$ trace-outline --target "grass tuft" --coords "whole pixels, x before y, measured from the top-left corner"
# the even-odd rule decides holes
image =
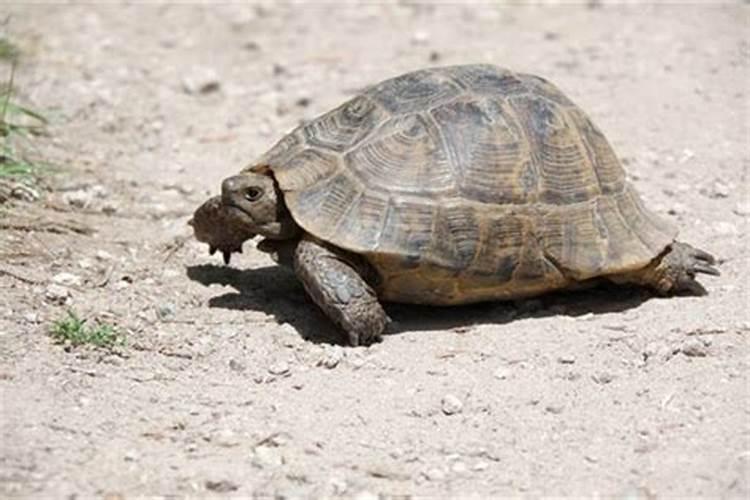
[[[0,60],[12,61],[16,61],[20,54],[18,47],[4,36],[0,36]]]
[[[88,326],[85,319],[81,319],[72,311],[68,311],[67,316],[54,322],[51,329],[50,334],[58,343],[68,344],[74,347],[82,345],[92,345],[104,348],[111,348],[125,345],[125,338],[114,326],[97,322],[95,326]]]
[[[48,165],[36,159],[35,150],[33,142],[34,137],[43,134],[48,121],[43,115],[34,110],[19,104],[13,99],[13,84],[15,69],[15,63],[11,68],[9,81],[0,88],[0,178],[10,178],[16,180],[35,181]],[[3,47],[0,43],[0,53]]]

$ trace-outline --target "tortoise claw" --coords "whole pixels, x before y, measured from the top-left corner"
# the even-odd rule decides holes
[[[231,257],[231,251],[225,250],[222,253],[223,258],[225,265],[228,265],[230,263]]]
[[[210,247],[209,245],[209,255],[212,256],[216,253],[217,249],[215,246],[211,245]]]

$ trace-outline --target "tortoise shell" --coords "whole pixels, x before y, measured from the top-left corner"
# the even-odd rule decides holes
[[[436,304],[452,304],[527,296],[559,288],[594,277],[631,271],[644,267],[674,240],[676,231],[646,209],[631,185],[607,140],[585,114],[553,85],[541,78],[488,65],[467,65],[414,71],[376,84],[337,108],[293,130],[246,171],[272,170],[294,220],[308,233],[335,246],[363,255],[380,273],[379,293],[384,300]]]

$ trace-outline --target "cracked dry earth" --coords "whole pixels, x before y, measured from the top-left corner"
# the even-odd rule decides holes
[[[453,5],[437,7],[397,4],[282,6],[271,3],[255,6],[165,6],[5,5],[10,34],[24,52],[16,77],[22,99],[51,116],[50,136],[41,140],[41,152],[61,168],[49,181],[53,188],[34,204],[17,202],[0,215],[0,386],[1,394],[0,495],[6,498],[279,497],[500,496],[577,495],[632,498],[687,497],[746,498],[749,492],[750,424],[748,398],[748,116],[749,13],[747,5],[490,7]],[[341,337],[314,308],[295,279],[250,245],[226,268],[191,237],[186,221],[197,205],[218,190],[220,180],[240,169],[294,126],[340,103],[365,85],[421,66],[485,61],[549,78],[590,114],[607,135],[648,206],[681,228],[681,238],[719,256],[722,277],[703,279],[708,296],[661,299],[633,289],[599,289],[512,303],[453,308],[388,306],[398,330],[373,347],[352,349],[339,345]],[[86,319],[110,322],[127,334],[127,345],[114,352],[85,348],[66,350],[48,337],[49,325],[71,307]]]

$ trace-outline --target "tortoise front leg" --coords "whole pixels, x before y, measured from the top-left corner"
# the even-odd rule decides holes
[[[352,346],[368,344],[379,340],[387,325],[389,320],[379,301],[375,292],[362,276],[366,269],[358,260],[356,256],[349,255],[344,252],[331,249],[312,239],[302,239],[297,246],[294,257],[294,270],[309,295],[331,320],[347,334],[349,342]]]

